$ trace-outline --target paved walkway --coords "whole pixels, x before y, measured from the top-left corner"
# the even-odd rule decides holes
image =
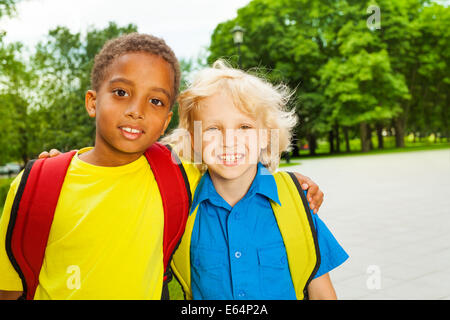
[[[318,213],[350,256],[349,260],[330,274],[339,299],[450,299],[450,149],[434,151],[426,151],[334,158],[303,160],[299,166],[283,168],[285,170],[302,172],[317,182],[325,194],[325,201]]]

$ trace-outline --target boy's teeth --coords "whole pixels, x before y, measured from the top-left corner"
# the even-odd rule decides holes
[[[236,159],[241,159],[242,157],[242,155],[222,155],[220,158],[223,160],[228,161],[226,162],[236,161]]]
[[[132,133],[140,133],[140,130],[130,128],[126,127],[123,127],[122,129],[127,132]]]

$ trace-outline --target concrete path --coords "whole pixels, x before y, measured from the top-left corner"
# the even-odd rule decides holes
[[[377,155],[301,160],[301,165],[283,168],[284,170],[301,172],[316,181],[325,194],[325,200],[318,214],[323,219],[350,257],[342,266],[334,270],[330,274],[339,299],[450,299],[450,149],[443,150],[397,153]]]

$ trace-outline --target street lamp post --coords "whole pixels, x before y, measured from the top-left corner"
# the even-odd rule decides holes
[[[236,25],[231,31],[233,35],[233,39],[234,43],[237,47],[238,53],[238,64],[239,68],[242,68],[241,57],[241,52],[240,47],[243,42],[244,29],[242,28],[238,25]]]

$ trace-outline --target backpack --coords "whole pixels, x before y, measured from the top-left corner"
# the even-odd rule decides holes
[[[26,165],[12,206],[10,219],[6,236],[6,250],[10,261],[22,280],[23,288],[23,294],[20,299],[33,299],[37,287],[39,283],[39,276],[52,223],[55,210],[68,167],[76,151],[71,151],[52,158],[32,160]],[[179,243],[184,231],[192,199],[188,178],[181,162],[171,148],[156,142],[144,153],[152,170],[160,192],[164,211],[163,257],[164,269],[164,277],[162,299],[169,299],[168,284],[172,278],[170,267],[171,258]]]
[[[273,174],[277,187],[278,194],[281,205],[275,202],[270,200],[270,204],[283,240],[287,255],[289,268],[296,296],[298,300],[308,299],[307,287],[314,277],[320,265],[320,253],[317,236],[317,232],[315,228],[311,211],[306,196],[306,191],[303,191],[294,173],[279,171]],[[191,283],[191,240],[194,227],[199,206],[196,206],[191,213],[186,224],[186,229],[178,249],[174,255],[172,262],[172,269],[175,276],[182,287],[185,299],[193,299]],[[269,264],[276,270],[277,266]]]

